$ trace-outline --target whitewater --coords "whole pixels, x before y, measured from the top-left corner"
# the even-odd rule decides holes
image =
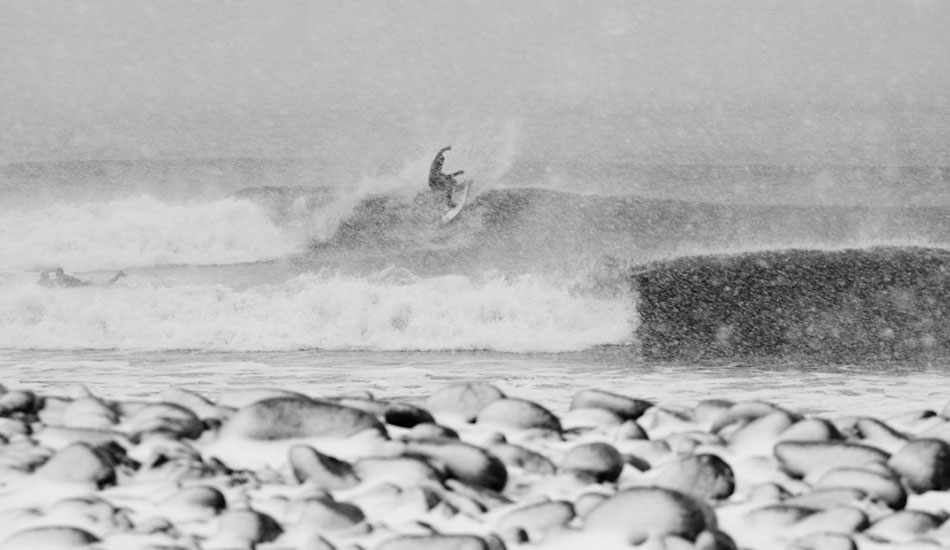
[[[328,274],[299,275],[282,283],[235,288],[225,284],[197,283],[133,275],[113,286],[70,289],[42,289],[31,280],[0,286],[0,347],[15,349],[107,349],[247,351],[300,350],[491,350],[511,352],[551,352],[583,350],[597,345],[625,343],[630,337],[630,307],[623,301],[581,297],[527,275],[511,281],[498,276],[475,280],[460,275],[388,281],[385,272],[364,277]]]
[[[425,391],[434,380],[480,379],[566,401],[577,387],[640,387],[644,397],[687,402],[718,384],[725,395],[778,400],[809,410],[858,410],[887,395],[894,405],[925,388],[919,383],[894,385],[895,377],[911,368],[915,381],[939,380],[939,363],[862,361],[832,365],[782,356],[760,361],[728,356],[698,360],[652,358],[642,352],[641,296],[631,276],[652,262],[689,255],[810,248],[829,251],[874,246],[943,246],[950,222],[941,207],[912,206],[890,209],[865,206],[733,205],[610,192],[609,181],[586,182],[580,168],[571,186],[562,177],[535,176],[512,164],[511,153],[501,146],[472,172],[480,178],[462,214],[449,225],[438,224],[441,206],[424,188],[427,157],[412,158],[387,173],[336,182],[321,179],[281,182],[287,162],[237,160],[124,162],[44,163],[5,166],[0,196],[0,366],[10,378],[26,372],[46,388],[80,383],[130,395],[153,396],[168,384],[191,383],[210,392],[265,385],[332,385],[343,392],[380,384],[409,396]],[[40,271],[57,267],[89,284],[72,289],[39,285]],[[168,174],[191,175],[188,185],[169,183]],[[126,275],[113,284],[107,282],[120,270]],[[643,168],[634,168],[628,177],[642,177]]]
[[[295,350],[487,350],[520,353],[577,351],[603,345],[621,345],[631,341],[634,305],[628,298],[580,291],[576,281],[536,272],[502,272],[489,265],[456,273],[431,268],[407,257],[386,257],[389,252],[446,253],[444,266],[471,253],[441,239],[454,228],[431,227],[417,218],[421,211],[438,208],[399,193],[398,176],[366,180],[356,196],[327,194],[326,190],[277,187],[245,188],[214,198],[175,200],[142,194],[105,200],[62,201],[51,204],[0,207],[0,348],[43,350],[97,349],[122,350],[290,351]],[[91,284],[78,288],[47,288],[38,284],[39,271],[59,267]],[[389,228],[367,240],[335,236],[355,228],[361,231],[408,209],[409,226]],[[365,214],[360,209],[387,196],[395,202],[389,212]],[[113,285],[105,283],[117,269],[127,275]]]

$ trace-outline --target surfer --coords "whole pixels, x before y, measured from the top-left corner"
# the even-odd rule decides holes
[[[434,191],[444,191],[446,194],[448,207],[453,209],[456,205],[452,197],[453,191],[459,184],[455,179],[456,176],[462,175],[464,171],[460,170],[451,174],[446,174],[442,173],[442,168],[444,161],[444,152],[451,150],[451,146],[446,146],[439,151],[433,161],[430,167],[429,182],[430,189]]]
[[[74,288],[78,287],[91,286],[92,282],[84,281],[74,276],[65,273],[62,267],[56,267],[58,268],[45,270],[41,273],[39,282],[40,286],[47,287]],[[108,281],[107,285],[111,286],[121,278],[127,276],[123,271],[119,271]]]

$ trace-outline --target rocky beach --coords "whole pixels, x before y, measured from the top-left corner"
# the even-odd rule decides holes
[[[950,548],[950,44],[950,2],[866,0],[729,1],[647,0],[260,2],[16,0],[0,4],[0,550],[931,550]]]
[[[616,548],[724,550],[729,549],[931,549],[950,545],[950,406],[939,411],[910,408],[892,417],[804,415],[767,401],[725,401],[712,396],[689,407],[668,406],[610,390],[577,391],[567,410],[552,410],[524,396],[506,395],[492,384],[455,382],[419,400],[392,399],[368,392],[315,396],[277,388],[244,389],[211,397],[172,387],[154,400],[108,400],[77,386],[60,393],[39,393],[9,381],[0,398],[0,550],[45,548],[271,550],[525,549]]]

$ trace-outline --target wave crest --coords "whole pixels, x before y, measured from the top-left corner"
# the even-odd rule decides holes
[[[0,270],[34,269],[55,265],[71,270],[107,269],[175,264],[208,265],[250,262],[275,258],[301,251],[306,243],[304,237],[273,222],[263,208],[246,199],[228,198],[206,202],[168,203],[146,196],[111,201],[76,204],[54,204],[41,209],[0,211]]]

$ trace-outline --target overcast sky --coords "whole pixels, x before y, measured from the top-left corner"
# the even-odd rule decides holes
[[[873,0],[619,1],[485,1],[217,2],[192,0],[106,1],[0,0],[0,148],[17,151],[51,147],[87,126],[108,129],[147,116],[151,127],[134,130],[145,136],[166,120],[165,140],[191,117],[202,115],[209,124],[227,125],[230,119],[273,113],[288,115],[384,108],[402,110],[406,117],[461,108],[504,114],[571,104],[599,103],[617,106],[762,103],[791,106],[809,102],[843,106],[901,104],[926,110],[950,111],[950,2]]]

